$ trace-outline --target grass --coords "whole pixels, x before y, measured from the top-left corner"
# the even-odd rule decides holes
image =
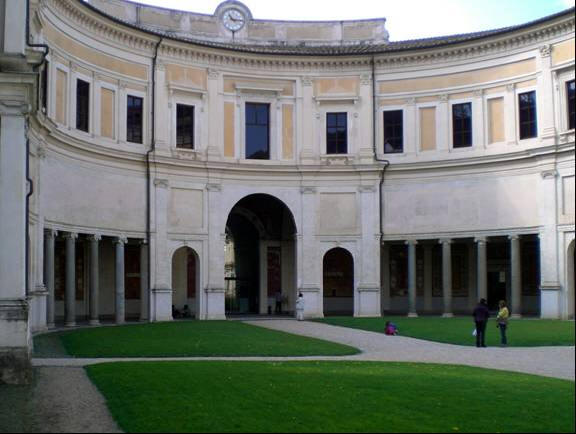
[[[351,362],[141,362],[137,363],[114,363],[93,365],[86,368],[88,375],[104,395],[113,417],[125,432],[574,432],[574,382],[510,372],[460,366],[406,363]]]
[[[386,321],[390,320],[398,326],[400,335],[432,341],[469,346],[475,346],[475,337],[471,336],[475,326],[471,317],[456,317],[452,318],[426,317],[411,318],[398,316],[388,316],[380,318],[328,317],[317,321],[329,324],[383,333]],[[573,321],[548,320],[536,319],[520,319],[509,321],[507,334],[509,347],[561,346],[573,346],[575,342],[575,329]],[[488,323],[486,334],[486,345],[491,346],[499,345],[500,337],[495,320],[491,319]]]
[[[173,322],[90,328],[40,335],[33,338],[37,357],[49,357],[54,355],[54,351],[58,351],[58,340],[68,355],[84,358],[119,357],[209,357],[256,356],[292,356],[347,355],[360,353],[356,348],[311,338],[271,330],[234,321],[180,321]]]

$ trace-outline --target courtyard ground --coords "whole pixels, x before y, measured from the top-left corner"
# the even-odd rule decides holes
[[[258,357],[240,358],[244,361],[332,360],[355,361],[405,361],[464,365],[527,373],[570,380],[572,395],[565,398],[573,400],[574,362],[574,347],[508,348],[485,348],[481,349],[431,342],[400,336],[391,337],[377,333],[306,321],[300,322],[289,320],[252,321],[250,324],[339,343],[361,349],[361,354],[348,356],[268,357]],[[9,430],[3,432],[117,432],[118,428],[110,417],[102,397],[79,367],[108,362],[135,360],[139,361],[150,360],[158,361],[158,358],[112,359],[82,359],[69,357],[33,359],[39,380],[29,391],[32,401],[39,404],[22,409],[10,405],[10,411],[26,411],[27,426],[34,426],[35,430]],[[231,361],[231,358],[213,357],[209,358],[173,358],[179,361],[188,360],[193,361],[222,360]],[[7,407],[0,404],[0,414]],[[55,356],[62,352],[56,348]],[[0,427],[10,427],[3,422]],[[80,391],[82,399],[74,390]]]

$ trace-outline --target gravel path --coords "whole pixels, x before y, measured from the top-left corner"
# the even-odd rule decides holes
[[[386,336],[382,334],[312,322],[287,320],[267,320],[245,321],[250,324],[290,333],[322,339],[352,346],[361,350],[360,354],[352,356],[314,357],[263,357],[233,358],[229,357],[199,358],[138,358],[110,359],[41,358],[32,359],[37,372],[37,380],[30,392],[30,404],[27,411],[29,417],[24,432],[121,432],[109,414],[103,398],[85,374],[83,367],[91,364],[111,362],[188,360],[192,361],[221,360],[269,361],[288,360],[337,360],[425,362],[464,365],[512,371],[571,380],[575,381],[575,347],[499,348],[476,348],[437,343],[399,336]]]

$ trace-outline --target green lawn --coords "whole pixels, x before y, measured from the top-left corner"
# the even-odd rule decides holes
[[[404,316],[388,316],[381,318],[328,317],[317,321],[329,324],[384,333],[385,323],[388,319],[398,326],[400,335],[433,341],[462,345],[475,346],[475,337],[471,336],[475,326],[471,317],[456,317],[452,318],[428,317],[409,318]],[[520,319],[516,320],[510,320],[507,333],[509,346],[516,347],[551,346],[573,346],[575,342],[575,330],[574,321],[547,320],[535,319]],[[486,331],[486,345],[491,346],[498,346],[500,341],[499,332],[494,319],[490,319]]]
[[[41,335],[34,337],[35,357],[54,357],[59,351],[74,357],[90,358],[97,357],[157,357],[264,356],[350,355],[359,353],[357,349],[348,346],[271,330],[234,321],[180,321],[173,322],[90,328]]]
[[[575,394],[573,382],[524,374],[460,366],[410,363],[346,362],[142,362],[100,364],[87,367],[88,375],[104,395],[113,416],[121,428],[127,432],[575,432],[574,416]]]

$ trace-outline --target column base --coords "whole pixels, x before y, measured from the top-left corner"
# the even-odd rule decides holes
[[[452,313],[443,313],[442,316],[442,318],[453,318],[454,316],[454,314]]]
[[[76,327],[76,322],[66,322],[65,325],[65,327]]]
[[[55,329],[56,327],[55,323],[48,323],[47,328],[50,329]]]
[[[410,318],[417,318],[418,316],[419,315],[415,312],[412,312],[408,313],[407,317]]]
[[[520,314],[513,314],[509,317],[512,319],[518,319],[522,318],[522,315]]]
[[[100,325],[100,321],[98,320],[90,320],[89,323],[90,326],[98,326]]]

